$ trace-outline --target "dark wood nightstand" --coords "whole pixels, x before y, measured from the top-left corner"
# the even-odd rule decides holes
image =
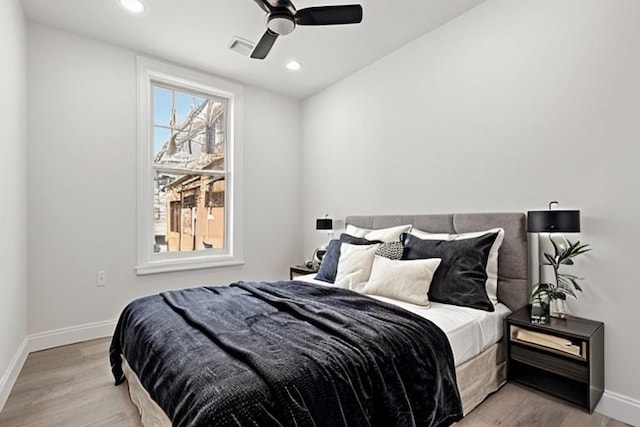
[[[583,407],[592,412],[603,393],[604,387],[604,323],[572,316],[562,319],[551,318],[548,324],[531,324],[530,319],[530,308],[526,307],[507,317],[505,321],[505,338],[507,342],[507,365],[508,379],[545,392]],[[556,337],[571,341],[571,347],[555,348],[546,339]],[[528,334],[528,332],[544,334],[544,337]]]
[[[305,265],[297,265],[295,266],[291,266],[290,269],[290,279],[293,280],[293,278],[301,275],[305,275],[319,272],[317,268],[312,268],[308,267]]]

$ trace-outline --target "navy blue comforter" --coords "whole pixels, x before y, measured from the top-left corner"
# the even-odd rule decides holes
[[[135,300],[124,309],[117,324],[110,350],[111,366],[117,385],[124,381],[120,354],[125,357],[145,388],[176,426],[447,426],[463,417],[456,381],[453,358],[447,338],[441,330],[429,321],[399,308],[347,290],[289,281],[272,283],[237,283],[223,287],[201,287],[168,292]]]

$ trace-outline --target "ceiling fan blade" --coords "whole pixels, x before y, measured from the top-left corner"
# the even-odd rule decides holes
[[[330,25],[351,24],[360,23],[362,20],[362,9],[361,5],[341,5],[339,6],[330,6],[312,7],[298,10],[295,16],[296,23],[299,25]]]
[[[254,0],[259,6],[262,9],[266,12],[270,12],[272,9],[271,5],[267,2],[269,1],[259,0]]]
[[[275,33],[268,29],[255,47],[250,56],[251,58],[258,59],[263,59],[267,56],[278,37],[278,34]]]

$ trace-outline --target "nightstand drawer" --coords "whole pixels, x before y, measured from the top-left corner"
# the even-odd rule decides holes
[[[587,363],[578,363],[553,354],[527,348],[516,344],[512,344],[511,349],[511,357],[515,360],[553,373],[585,383],[589,383],[589,371]]]

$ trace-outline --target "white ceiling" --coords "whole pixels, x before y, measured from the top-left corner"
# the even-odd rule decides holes
[[[251,59],[229,50],[227,46],[234,35],[257,43],[265,29],[264,13],[253,0],[143,0],[147,8],[143,15],[137,16],[122,11],[118,0],[22,0],[26,14],[29,19],[178,63],[203,70],[241,82],[265,88],[298,98],[304,98],[332,84],[472,8],[485,0],[293,0],[297,9],[313,6],[358,3],[363,6],[363,22],[357,25],[318,27],[297,27],[292,34],[279,38],[268,57],[263,61]],[[303,63],[303,70],[296,72],[288,71],[283,65],[291,58]]]

